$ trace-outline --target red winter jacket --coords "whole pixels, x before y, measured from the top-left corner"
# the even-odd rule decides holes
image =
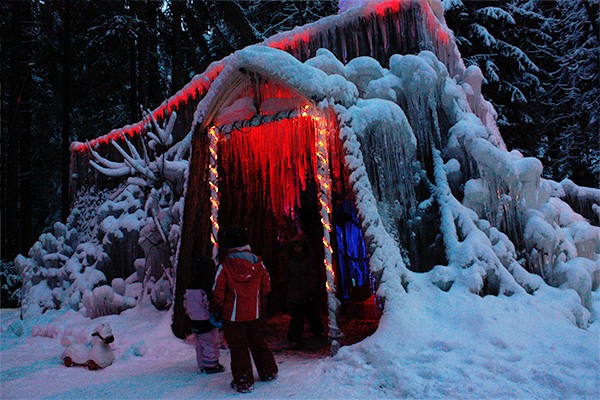
[[[234,251],[229,254],[218,268],[213,289],[213,302],[212,307],[220,310],[223,319],[229,321],[249,321],[259,319],[262,299],[266,297],[271,288],[269,275],[259,257],[247,251],[241,252]]]

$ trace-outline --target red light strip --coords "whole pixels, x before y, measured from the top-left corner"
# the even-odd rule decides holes
[[[220,63],[215,65],[211,65],[205,73],[195,78],[183,88],[153,111],[152,114],[157,121],[164,119],[167,114],[180,109],[183,105],[204,95],[208,90],[212,83],[223,69],[225,59]],[[107,134],[85,143],[75,141],[71,145],[71,152],[84,152],[88,150],[89,146],[96,147],[97,145],[108,144],[114,140],[121,140],[123,135],[131,138],[146,132],[147,120],[143,120],[131,125],[127,125],[121,128],[113,130]]]
[[[182,89],[152,112],[153,116],[158,120],[162,120],[167,113],[178,110],[185,104],[191,101],[195,101],[206,93],[213,82],[223,69],[228,57],[210,65],[204,74],[196,77]],[[329,28],[336,23],[331,21],[341,17],[335,16],[330,16],[315,22],[272,37],[263,42],[264,45],[282,50],[298,48],[299,45],[308,43],[315,33]],[[121,140],[123,135],[130,137],[140,135],[146,132],[146,120],[142,121],[113,130],[107,134],[85,143],[75,141],[71,145],[71,152],[86,152],[89,146],[95,147],[101,144],[107,144],[114,140]],[[364,7],[349,11],[342,18],[348,19],[354,16],[366,15],[374,13],[381,16],[391,12],[397,12],[403,7],[411,3],[398,0],[392,0],[373,3],[367,3]],[[447,29],[439,23],[433,14],[426,0],[420,0],[420,9],[425,11],[427,26],[440,41],[442,45],[447,45],[450,37]]]

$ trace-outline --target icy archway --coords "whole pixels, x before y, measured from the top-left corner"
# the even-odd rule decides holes
[[[507,151],[495,125],[493,108],[480,95],[480,70],[469,68],[456,78],[450,77],[445,65],[431,52],[425,51],[415,55],[393,55],[389,61],[390,69],[383,68],[371,57],[359,57],[345,65],[324,48],[304,63],[279,50],[253,45],[236,53],[214,85],[218,88],[226,82],[227,70],[236,71],[242,68],[268,76],[318,103],[322,109],[333,107],[338,119],[349,183],[352,188],[371,260],[371,270],[378,280],[379,294],[385,302],[427,282],[443,290],[465,290],[474,294],[509,296],[526,293],[549,298],[561,297],[578,325],[585,326],[589,318],[588,303],[591,289],[598,286],[598,247],[599,229],[575,214],[560,198],[560,185],[541,179],[541,165],[538,160]],[[201,124],[208,108],[198,107],[196,123]],[[587,197],[600,198],[592,189]],[[429,271],[418,276],[417,271]]]

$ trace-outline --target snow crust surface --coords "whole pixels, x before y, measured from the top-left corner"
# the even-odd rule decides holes
[[[425,287],[404,297],[402,307],[387,307],[376,333],[356,345],[341,348],[337,356],[326,358],[280,353],[275,355],[280,371],[278,380],[268,383],[257,381],[254,392],[243,396],[248,398],[353,399],[384,398],[449,399],[596,399],[600,394],[600,375],[599,366],[600,331],[597,317],[600,295],[598,291],[592,293],[594,320],[587,330],[576,328],[558,307],[543,306],[526,294],[505,298],[492,296],[480,297],[458,292]],[[19,310],[1,309],[1,333],[0,397],[4,399],[144,399],[191,398],[214,399],[235,398],[240,396],[228,386],[231,380],[228,350],[221,350],[221,362],[228,368],[223,374],[197,375],[193,343],[174,338],[170,328],[171,314],[148,305],[141,305],[120,314],[89,319],[74,311],[51,311],[23,323],[18,322]],[[96,371],[65,367],[59,357],[64,349],[60,342],[64,334],[87,338],[98,323],[110,322],[115,338],[112,345],[116,359],[110,367]]]

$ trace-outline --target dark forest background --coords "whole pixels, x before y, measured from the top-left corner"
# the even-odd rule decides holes
[[[245,46],[259,42],[276,33],[337,13],[337,1],[235,1],[165,0],[159,1],[13,0],[0,2],[1,28],[0,46],[1,60],[1,259],[9,262],[19,253],[26,254],[41,232],[57,220],[65,220],[69,210],[67,193],[62,188],[68,188],[69,145],[73,140],[84,141],[106,133],[115,128],[141,120],[140,106],[152,109],[185,85],[196,74],[202,73],[209,64]],[[598,84],[599,57],[598,0],[526,1],[474,1],[444,0],[447,24],[455,33],[465,64],[478,64],[485,74],[484,96],[493,103],[498,113],[498,123],[508,147],[543,160],[546,178],[558,180],[568,178],[581,185],[599,187]]]

